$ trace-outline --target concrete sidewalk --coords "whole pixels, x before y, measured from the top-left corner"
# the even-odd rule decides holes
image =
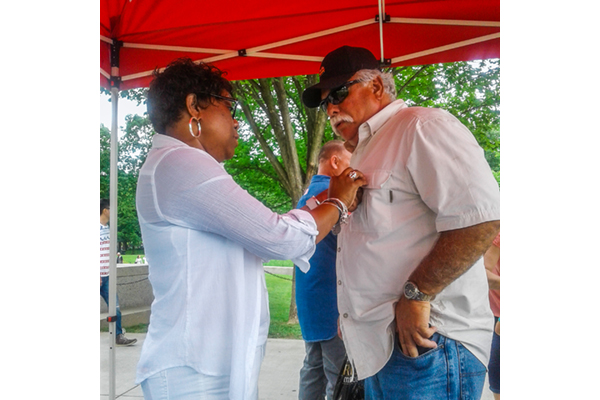
[[[259,400],[296,400],[298,396],[298,389],[299,373],[304,357],[304,342],[300,340],[278,339],[268,339],[265,358],[261,367],[261,372],[259,378]],[[135,338],[139,341],[135,345],[116,348],[116,384],[115,397],[121,399],[144,399],[141,387],[135,384],[135,370],[146,334],[126,333],[127,338]],[[109,398],[109,334],[101,331],[100,338],[100,360],[101,364],[100,387],[100,399],[105,400]]]
[[[265,358],[261,367],[261,372],[259,378],[259,400],[296,400],[298,396],[299,373],[304,357],[304,342],[300,340],[278,339],[268,339]],[[127,338],[135,338],[139,341],[135,345],[126,347],[117,347],[115,363],[116,375],[116,398],[123,399],[143,399],[143,394],[140,386],[135,385],[135,370],[146,334],[126,333]],[[109,399],[109,334],[105,332],[100,332],[100,360],[101,364],[100,383],[100,400]],[[494,400],[486,382],[482,400]]]

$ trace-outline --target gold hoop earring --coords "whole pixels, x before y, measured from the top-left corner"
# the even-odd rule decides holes
[[[193,117],[192,116],[189,122],[189,128],[191,135],[195,138],[199,138],[201,134],[201,127],[200,122],[197,118]],[[198,134],[196,135],[194,134],[192,121],[195,120],[196,120],[196,122],[198,130]]]

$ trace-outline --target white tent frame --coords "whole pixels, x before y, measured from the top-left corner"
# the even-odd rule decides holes
[[[382,18],[378,18],[378,21],[371,19],[358,22],[285,40],[246,49],[245,56],[252,57],[320,62],[324,57],[264,52],[267,50],[345,31],[373,24],[380,24],[380,37],[381,57],[383,61],[383,45]],[[216,56],[195,60],[196,63],[202,62],[209,63],[237,57],[240,55],[238,50],[233,50],[162,45],[154,44],[146,44],[123,42],[122,46],[126,48],[132,48],[165,51],[183,51],[188,52],[216,54]],[[500,27],[500,21],[484,21],[462,20],[405,18],[391,18],[385,23],[410,24],[444,25],[457,26],[490,27]],[[500,33],[487,35],[434,48],[402,56],[391,58],[391,63],[395,63],[438,53],[482,42],[500,38]],[[122,81],[126,81],[151,76],[154,71],[145,71],[120,77]],[[113,40],[102,35],[100,39],[106,43],[113,44]],[[101,68],[100,73],[110,80],[110,74]]]

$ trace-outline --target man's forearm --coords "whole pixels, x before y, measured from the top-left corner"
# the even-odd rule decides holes
[[[434,247],[410,276],[409,280],[415,283],[420,290],[426,294],[437,294],[468,270],[487,250],[500,229],[500,221],[491,221],[465,228],[442,232]]]

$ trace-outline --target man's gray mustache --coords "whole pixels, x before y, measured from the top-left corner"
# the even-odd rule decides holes
[[[330,125],[332,126],[334,133],[339,134],[336,129],[336,125],[340,122],[345,122],[352,123],[354,122],[353,118],[348,115],[339,114],[329,119],[331,120],[330,121]]]

